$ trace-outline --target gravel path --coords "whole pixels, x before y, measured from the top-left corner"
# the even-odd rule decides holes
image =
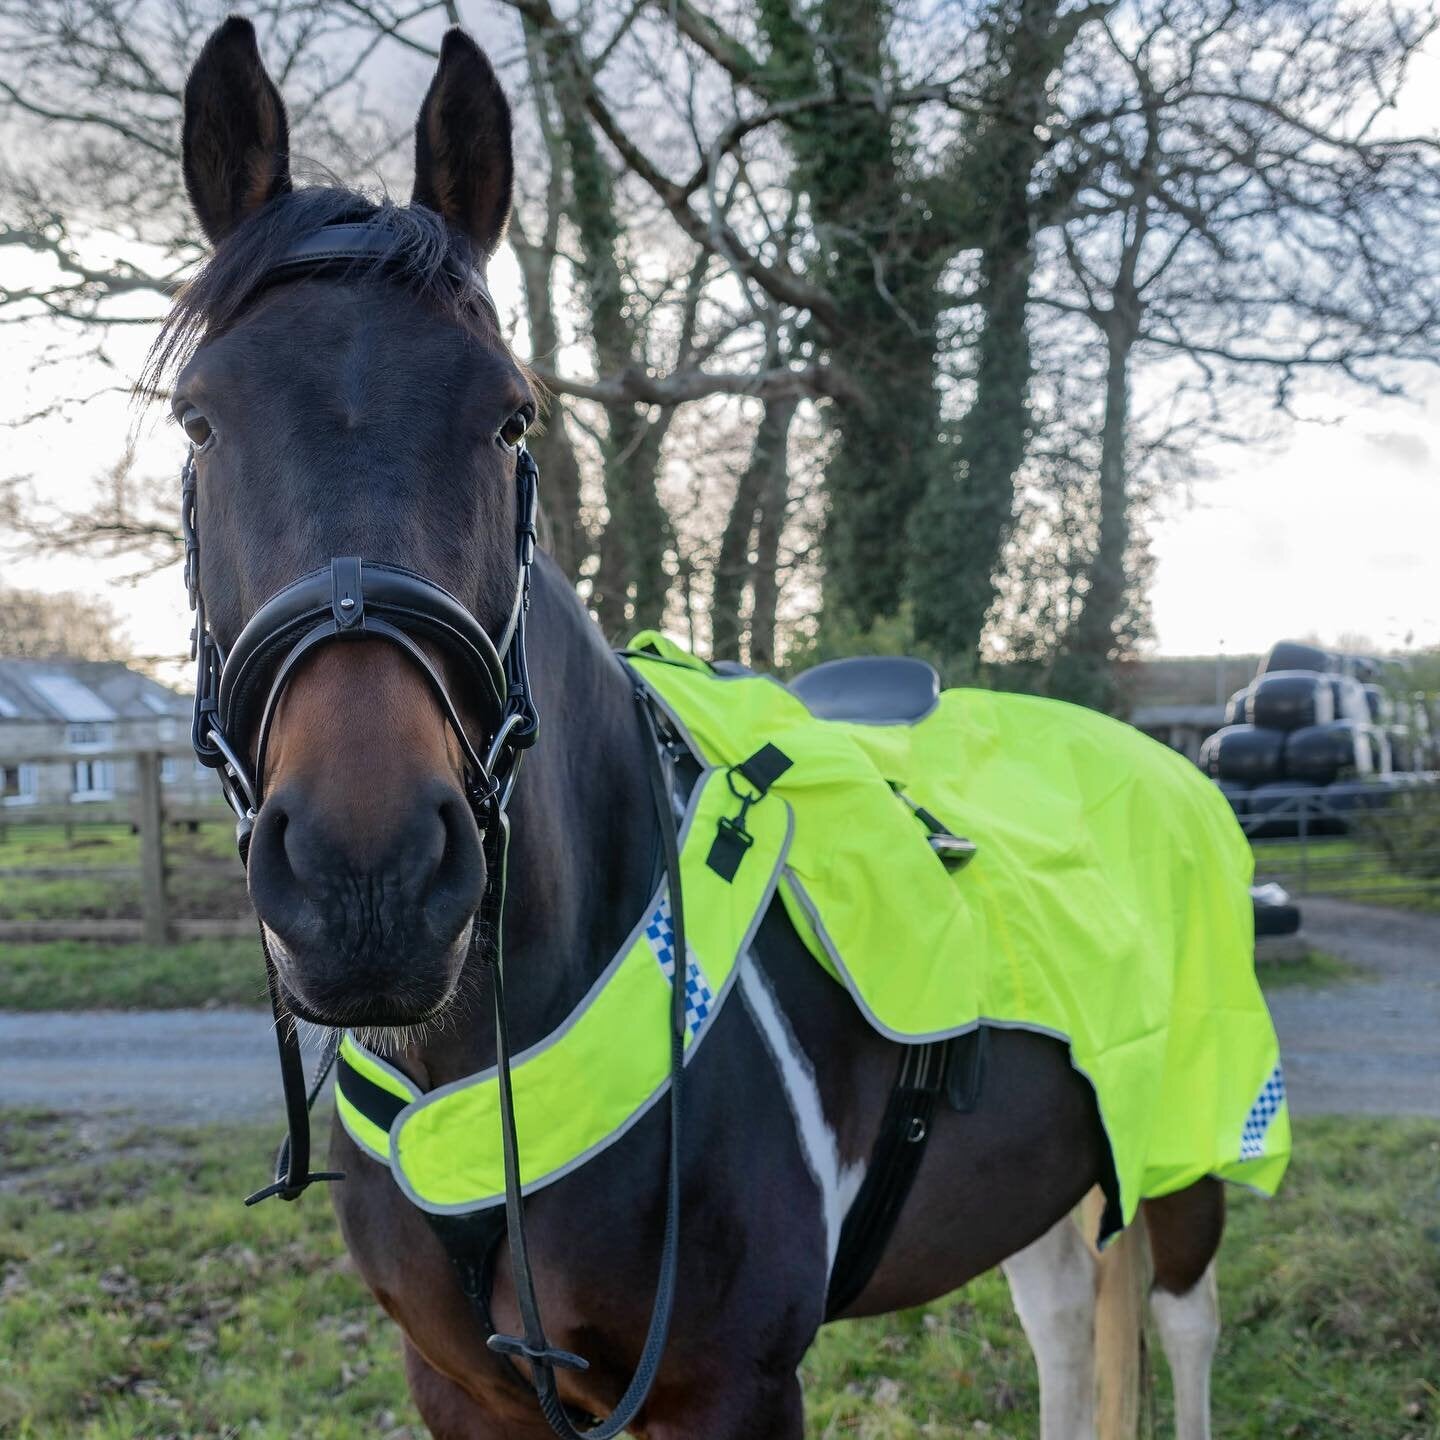
[[[1363,977],[1322,988],[1287,987],[1272,991],[1268,1000],[1279,1033],[1291,1106],[1297,1113],[1374,1113],[1440,1116],[1440,916],[1310,897],[1300,902],[1304,936],[1317,949],[1328,951],[1365,972]]]
[[[1285,987],[1272,992],[1270,1003],[1281,1040],[1291,1101],[1295,1111],[1440,1115],[1440,917],[1311,898],[1303,902],[1304,932],[1311,943],[1362,969],[1366,976],[1324,988]],[[271,1118],[282,1124],[281,1095],[270,1017],[258,1011],[202,1010],[198,1011],[39,1013],[0,1012],[0,1106],[34,1106],[93,1115],[140,1112],[156,1125]],[[318,1047],[312,1038],[305,1046],[312,1067]]]
[[[92,1115],[138,1113],[159,1125],[274,1118],[283,1127],[283,1107],[272,1018],[262,1011],[216,1009],[140,1012],[0,1013],[0,1106],[33,1107]],[[307,1069],[313,1068],[316,1045],[306,1043]]]

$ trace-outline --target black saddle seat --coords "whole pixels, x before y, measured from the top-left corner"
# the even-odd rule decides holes
[[[899,656],[869,656],[831,660],[805,671],[790,682],[789,688],[818,719],[873,724],[907,724],[921,720],[937,706],[940,690],[939,674],[931,664],[918,658]]]

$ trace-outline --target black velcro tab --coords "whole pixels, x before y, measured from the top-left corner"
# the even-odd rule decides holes
[[[768,743],[736,768],[761,796],[793,765],[793,761],[773,744]]]
[[[391,1093],[354,1068],[342,1053],[337,1056],[336,1069],[336,1083],[348,1102],[375,1126],[388,1133],[394,1120],[409,1102],[405,1099]]]
[[[707,866],[728,883],[732,882],[745,855],[754,843],[753,837],[735,820],[727,817],[718,822],[716,834],[707,858]]]

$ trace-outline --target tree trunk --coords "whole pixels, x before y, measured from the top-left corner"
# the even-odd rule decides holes
[[[595,603],[605,633],[615,639],[630,625],[643,629],[660,624],[670,581],[663,564],[670,526],[656,489],[660,430],[634,405],[618,405],[607,410],[607,433],[602,448],[610,529],[619,529],[602,539]],[[615,209],[614,178],[599,148],[578,95],[563,69],[552,65],[551,74],[561,120],[560,128],[571,167],[572,215],[583,250],[577,273],[587,301],[599,374],[616,375],[643,361],[642,346],[627,312],[620,262],[621,228]]]
[[[1029,386],[1033,367],[1026,319],[1037,225],[1029,192],[1030,178],[1048,146],[1040,125],[1046,112],[1048,82],[1074,30],[1058,25],[1059,0],[1002,0],[991,11],[989,47],[996,76],[990,98],[996,117],[980,122],[970,138],[971,151],[960,172],[970,204],[985,226],[977,295],[983,326],[977,348],[974,399],[962,425],[953,469],[935,475],[913,525],[911,590],[917,636],[960,665],[976,663],[986,616],[996,596],[995,578],[1013,519],[1016,476],[1030,439]]]
[[[764,495],[777,468],[784,475],[786,467],[786,439],[796,402],[792,399],[767,403],[763,412],[753,442],[750,459],[740,477],[721,541],[714,573],[711,612],[711,651],[714,659],[740,660],[743,622],[741,611],[744,588],[751,580],[758,586],[762,565],[758,559],[753,566],[749,556]]]
[[[865,628],[896,610],[902,598],[906,563],[904,528],[941,457],[935,356],[939,274],[944,262],[913,192],[914,148],[896,117],[866,103],[794,116],[787,129],[795,162],[794,186],[806,193],[818,242],[813,268],[844,316],[844,328],[823,338],[835,365],[853,378],[866,397],[863,403],[831,406],[826,417],[837,442],[825,474],[829,503],[825,534],[826,616]],[[885,75],[889,71],[888,32],[894,0],[822,0],[815,12],[816,39],[788,0],[761,0],[760,21],[772,51],[767,70],[772,92],[781,99],[855,87],[858,77]]]
[[[995,578],[1013,518],[1016,473],[1024,458],[1030,435],[1028,392],[1033,368],[1026,320],[1032,260],[1031,240],[1021,184],[1012,198],[1011,225],[981,258],[980,303],[985,318],[977,347],[975,397],[961,430],[954,469],[938,473],[918,511],[912,531],[912,569],[910,581],[916,636],[962,666],[975,664],[986,617],[996,594]]]
[[[1127,457],[1129,418],[1129,359],[1136,335],[1134,327],[1112,311],[1106,328],[1107,364],[1100,464],[1096,542],[1081,610],[1064,642],[1051,679],[1052,694],[1101,710],[1114,710],[1118,696],[1112,664],[1117,643],[1116,625],[1125,612],[1129,585],[1125,567],[1131,536]]]
[[[527,440],[539,468],[542,516],[547,528],[546,547],[572,582],[576,579],[588,545],[580,520],[580,471],[561,399],[554,397],[542,427]],[[554,314],[551,285],[554,254],[543,245],[531,245],[518,236],[515,247],[521,270],[526,299],[532,356],[553,357],[559,347],[558,328]]]
[[[789,483],[788,438],[798,401],[777,402],[784,407],[783,422],[761,493],[756,531],[756,558],[752,582],[753,599],[748,662],[756,669],[771,670],[775,667],[777,614],[779,591],[778,561],[780,541],[788,514]]]

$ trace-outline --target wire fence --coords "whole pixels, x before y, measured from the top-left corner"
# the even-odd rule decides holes
[[[1236,812],[1255,849],[1257,881],[1275,881],[1295,895],[1327,895],[1359,901],[1423,908],[1440,908],[1440,775],[1391,776],[1370,785],[1347,786],[1337,795],[1312,787],[1268,787],[1262,802],[1253,798]]]

